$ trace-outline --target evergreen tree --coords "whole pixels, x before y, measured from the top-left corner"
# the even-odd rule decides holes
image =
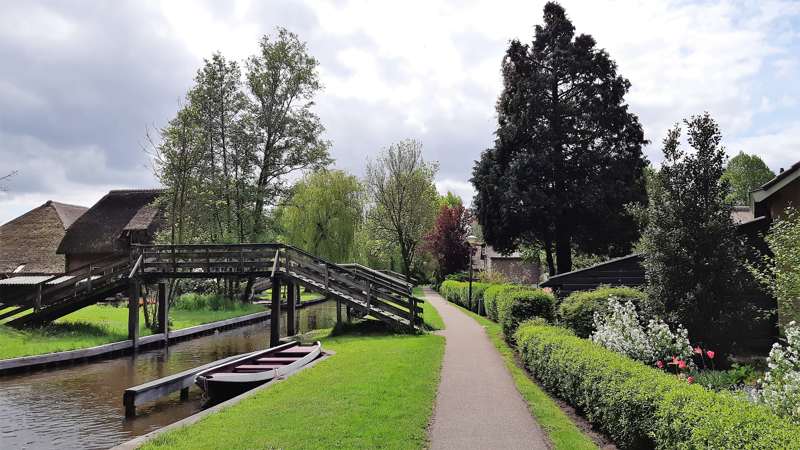
[[[680,323],[687,327],[693,342],[721,350],[729,349],[731,342],[731,326],[743,310],[744,284],[750,279],[742,264],[744,247],[736,232],[731,216],[731,205],[725,200],[729,187],[728,182],[722,178],[726,156],[718,126],[707,113],[684,121],[688,135],[688,142],[694,152],[686,152],[680,148],[681,129],[677,124],[663,141],[664,163],[656,174],[648,211],[648,224],[643,237],[649,313],[662,317],[673,324]]]
[[[486,241],[500,251],[511,251],[521,245],[543,246],[551,274],[571,271],[573,247],[587,253],[616,256],[628,253],[638,237],[636,222],[625,205],[646,202],[643,171],[646,164],[641,148],[645,141],[637,116],[629,112],[624,97],[630,86],[629,81],[617,74],[616,64],[603,49],[597,49],[594,38],[584,34],[575,36],[574,27],[561,6],[551,2],[544,6],[544,25],[537,25],[532,45],[526,45],[515,40],[511,42],[502,64],[504,89],[497,103],[498,125],[494,147],[485,151],[474,167],[472,181],[477,192],[474,204]]]

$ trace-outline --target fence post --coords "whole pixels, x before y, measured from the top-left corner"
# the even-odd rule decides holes
[[[296,291],[296,283],[288,282],[287,287],[287,336],[292,336],[296,334],[296,328],[295,324],[296,320],[296,305],[295,297]]]
[[[273,276],[272,279],[271,298],[272,302],[271,308],[270,327],[270,348],[280,344],[280,321],[281,317],[280,305],[281,283],[281,278],[278,276]]]
[[[169,329],[168,322],[169,318],[168,309],[168,305],[166,293],[166,284],[162,282],[158,284],[158,292],[159,330],[163,335],[165,345],[168,345],[169,335]]]
[[[140,287],[140,281],[135,279],[130,281],[129,292],[129,310],[128,333],[128,339],[132,341],[133,349],[134,351],[138,350],[139,324],[139,311]]]

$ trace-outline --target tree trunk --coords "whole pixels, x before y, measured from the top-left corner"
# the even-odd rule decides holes
[[[544,248],[546,256],[546,263],[548,267],[548,273],[550,277],[556,275],[556,268],[555,263],[553,257],[552,243],[549,239],[545,243]]]
[[[556,253],[557,273],[561,274],[569,272],[572,270],[571,245],[571,237],[568,231],[564,230],[563,225],[557,229],[556,246]]]

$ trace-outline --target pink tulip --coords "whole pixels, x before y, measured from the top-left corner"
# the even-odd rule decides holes
[[[714,359],[715,353],[714,351],[707,351],[706,354],[707,355],[709,359]]]
[[[660,369],[664,367],[664,365],[663,361],[659,360],[656,362],[656,366]]]
[[[702,354],[702,350],[699,345],[693,349],[695,354]]]
[[[682,360],[678,360],[678,367],[681,369],[685,369],[687,366],[686,362]]]
[[[694,377],[692,376],[688,376],[687,378],[687,382],[688,384],[692,384],[694,381]]]

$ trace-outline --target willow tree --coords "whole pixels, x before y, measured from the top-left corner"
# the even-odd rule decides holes
[[[368,162],[365,181],[370,203],[368,223],[378,240],[395,244],[399,252],[402,262],[402,270],[407,277],[411,275],[421,242],[432,227],[437,213],[439,198],[433,180],[438,168],[436,163],[424,161],[422,154],[422,147],[420,143],[409,139],[393,144],[382,152],[376,159]]]
[[[627,205],[646,202],[643,168],[647,165],[641,150],[645,141],[638,117],[630,112],[624,98],[630,87],[629,81],[618,74],[616,64],[589,34],[575,35],[575,28],[560,5],[550,2],[544,6],[544,24],[536,26],[533,42],[528,45],[513,39],[501,64],[504,88],[496,104],[498,123],[494,147],[484,151],[474,168],[472,182],[477,192],[473,204],[486,241],[501,252],[528,245],[544,247],[550,274],[568,272],[572,267],[571,251],[615,256],[628,253],[639,235],[636,223]]]
[[[282,228],[285,241],[321,257],[337,262],[352,262],[355,252],[355,235],[362,226],[364,211],[363,187],[356,177],[339,170],[322,170],[307,175],[294,186],[292,195],[287,203],[279,208],[278,217]]]

